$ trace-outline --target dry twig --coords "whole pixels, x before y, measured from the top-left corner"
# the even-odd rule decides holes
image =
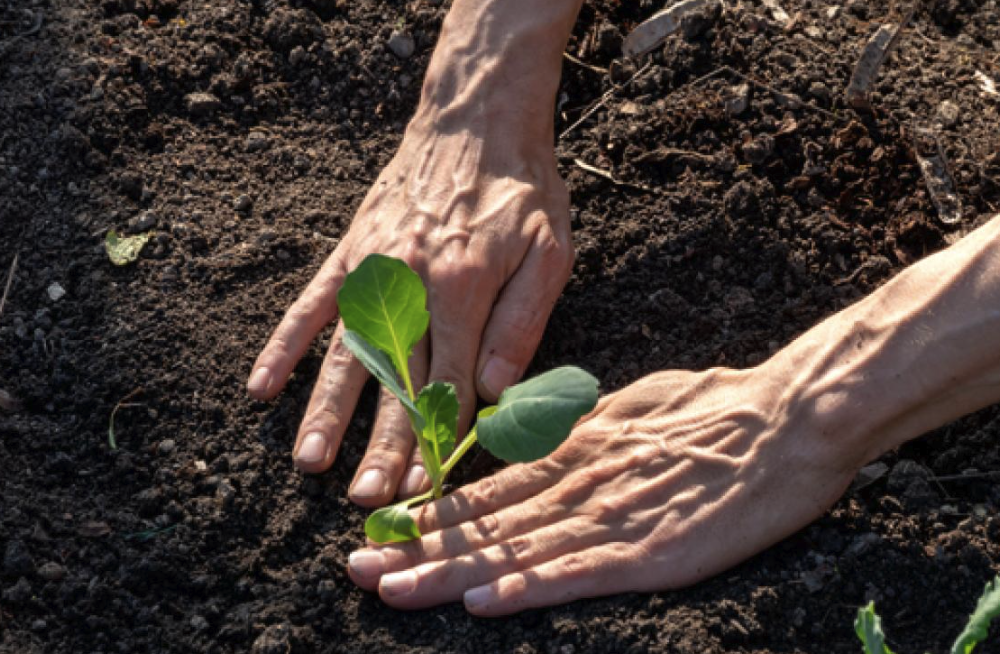
[[[593,115],[597,111],[607,103],[614,95],[618,91],[627,87],[651,67],[651,62],[648,62],[620,86],[612,88],[605,92],[598,102],[584,113],[580,118],[567,128],[558,136],[560,140],[565,137]]]
[[[11,288],[19,257],[19,253],[15,253],[14,257],[9,270],[5,287],[2,297],[0,297],[0,315],[1,317]]]

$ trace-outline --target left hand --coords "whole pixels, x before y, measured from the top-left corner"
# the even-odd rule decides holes
[[[386,604],[412,610],[463,599],[470,613],[492,617],[583,598],[626,592],[673,589],[695,583],[740,562],[812,521],[837,500],[862,462],[857,452],[842,452],[815,411],[791,410],[780,402],[782,385],[763,369],[737,371],[716,369],[698,373],[672,371],[651,375],[604,399],[552,456],[533,463],[513,466],[413,512],[423,536],[419,541],[363,549],[350,555],[349,574],[361,588],[377,590]]]

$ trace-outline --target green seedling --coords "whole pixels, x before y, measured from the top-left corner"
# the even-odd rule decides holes
[[[991,621],[1000,615],[1000,576],[988,583],[965,627],[952,646],[949,654],[971,654],[977,644],[987,637]],[[874,603],[870,602],[867,606],[859,609],[854,625],[856,632],[864,647],[864,654],[894,654],[885,643],[886,638],[881,625],[881,619],[874,611]]]
[[[593,409],[598,399],[597,379],[575,366],[558,368],[505,390],[496,404],[479,411],[476,423],[459,443],[458,430],[459,401],[453,384],[433,381],[416,393],[408,363],[414,347],[426,333],[430,317],[426,307],[427,292],[419,276],[401,260],[373,253],[346,277],[338,296],[340,314],[346,328],[342,342],[385,388],[398,399],[408,414],[432,488],[427,493],[375,511],[364,524],[367,536],[374,542],[401,542],[421,537],[419,530],[408,509],[422,502],[442,497],[445,478],[465,453],[478,442],[491,453],[508,462],[528,462],[548,455],[566,439],[577,420]]]

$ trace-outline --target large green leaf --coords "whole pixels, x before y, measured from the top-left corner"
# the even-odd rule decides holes
[[[479,443],[494,455],[508,462],[522,462],[536,460],[554,451],[568,436],[574,424],[595,406],[598,398],[598,382],[593,376],[576,367],[561,367],[504,390],[500,398],[495,413],[481,418],[477,425]]]
[[[986,585],[984,592],[979,601],[965,628],[955,642],[951,650],[951,654],[970,654],[978,643],[982,641],[988,634],[991,621],[1000,615],[1000,576],[997,576],[994,580]]]
[[[430,384],[421,390],[416,401],[416,406],[424,420],[420,443],[425,464],[431,477],[435,479],[442,463],[453,451],[457,436],[457,425],[459,405],[455,388],[452,384],[438,381]]]
[[[423,337],[429,322],[429,314],[426,309],[426,290],[419,276],[401,260],[378,254],[371,254],[353,271],[347,275],[338,295],[338,307],[345,326],[360,335],[369,343],[387,354],[409,389],[408,360],[416,343]]]
[[[882,629],[881,620],[874,610],[874,602],[870,602],[867,606],[859,609],[854,625],[856,633],[864,647],[864,654],[894,654],[885,644],[885,635]]]
[[[402,386],[390,360],[387,355],[370,344],[359,334],[350,330],[345,330],[342,340],[344,344],[376,379],[396,396],[407,411],[416,430],[422,429],[424,422],[417,407],[411,400]]]
[[[368,538],[377,543],[403,542],[415,539],[421,536],[419,529],[409,512],[409,502],[405,501],[397,504],[381,508],[371,514],[365,522],[365,532]]]

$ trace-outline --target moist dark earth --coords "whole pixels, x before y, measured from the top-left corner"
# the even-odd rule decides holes
[[[874,598],[896,652],[946,651],[1000,560],[1000,454],[1000,408],[985,409],[881,458],[887,472],[855,487],[821,520],[726,574],[685,591],[589,600],[500,620],[471,619],[459,605],[404,615],[354,587],[345,574],[346,555],[362,542],[364,512],[346,499],[347,485],[364,449],[376,399],[369,387],[333,471],[309,478],[293,470],[289,454],[324,348],[317,342],[280,399],[264,404],[248,400],[244,378],[271,328],[345,232],[362,197],[400,141],[448,3],[359,0],[5,0],[0,3],[0,281],[14,276],[0,319],[0,650],[7,652],[604,652],[859,652],[851,624],[857,607]],[[620,56],[623,35],[662,6],[657,2],[602,0],[584,6],[565,60],[556,118],[557,154],[572,193],[576,270],[553,316],[532,370],[570,363],[586,367],[610,392],[660,368],[752,367],[821,319],[871,292],[906,265],[939,250],[994,214],[1000,205],[999,98],[981,88],[981,77],[1000,79],[1000,22],[995,1],[946,0],[922,2],[873,86],[870,112],[848,107],[843,93],[864,43],[882,22],[900,22],[911,6],[895,2],[782,2],[787,18],[756,2],[727,2],[725,12],[698,14],[651,54],[630,62]],[[963,209],[959,223],[941,221],[916,158],[941,148]],[[110,229],[154,234],[135,264],[115,268],[102,247]],[[483,455],[460,471],[458,482],[472,480],[497,466]],[[388,47],[396,30],[412,38],[415,52],[403,59]],[[980,652],[1000,652],[996,628]]]

